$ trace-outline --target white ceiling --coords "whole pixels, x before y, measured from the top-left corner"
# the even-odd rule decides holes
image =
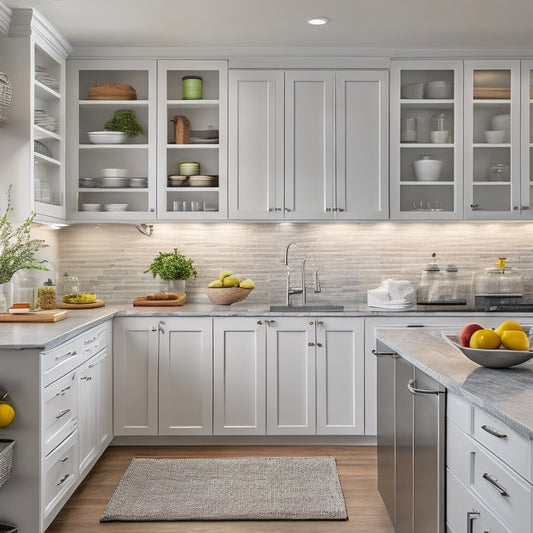
[[[335,47],[380,48],[533,49],[533,0],[2,0],[9,8],[34,7],[75,47],[92,46],[225,47]],[[332,21],[324,27],[312,27],[305,22],[310,16],[327,16]]]

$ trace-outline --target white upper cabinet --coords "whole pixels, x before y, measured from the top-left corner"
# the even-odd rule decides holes
[[[463,215],[463,154],[462,150],[463,136],[462,96],[463,80],[463,62],[438,60],[393,61],[391,71],[391,170],[390,175],[391,219],[418,219],[435,220],[460,219]]]
[[[4,176],[13,176],[10,182],[14,187],[14,200],[17,218],[25,218],[32,212],[36,213],[36,221],[48,223],[63,223],[66,215],[65,205],[65,60],[71,47],[40,14],[32,9],[13,9],[8,38],[3,38],[0,56],[0,69],[9,75],[14,91],[10,118],[3,127],[0,152]]]
[[[533,195],[533,61],[522,61],[521,82],[521,168],[522,172],[521,177],[521,192],[520,213],[522,217],[533,217],[533,207],[532,203]]]
[[[156,62],[151,60],[68,60],[69,112],[68,177],[67,184],[69,195],[68,219],[78,221],[155,220],[156,200]],[[144,131],[142,135],[129,137],[120,143],[105,139],[100,140],[89,137],[89,132],[102,132],[106,122],[112,118],[115,111],[132,110]]]
[[[464,61],[465,69],[464,96],[465,100],[464,140],[465,198],[465,219],[514,219],[523,216],[529,217],[529,177],[522,186],[520,162],[520,129],[520,61],[496,60]],[[525,117],[529,115],[529,104],[522,109]]]
[[[277,70],[257,71],[235,70],[230,72],[229,218],[242,219],[289,219],[293,220],[368,219],[388,217],[388,106],[388,73],[384,71]]]
[[[227,162],[227,61],[181,60],[158,60],[158,198],[157,219],[193,220],[224,219],[227,215],[227,197],[226,184]],[[198,163],[199,167],[194,171],[195,175],[183,180],[179,179],[181,163]],[[200,94],[183,93],[183,78],[193,79],[201,88]]]

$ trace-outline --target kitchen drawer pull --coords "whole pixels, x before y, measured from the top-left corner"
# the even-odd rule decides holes
[[[414,379],[412,379],[408,381],[407,387],[409,391],[413,394],[432,395],[437,395],[443,393],[443,391],[435,390],[429,390],[416,388],[416,383]]]
[[[482,429],[488,433],[499,438],[508,438],[507,434],[504,433],[492,427],[485,424],[481,426],[481,430]]]
[[[97,340],[97,336],[95,336],[90,339],[88,339],[84,341],[84,345],[86,345],[91,344]]]
[[[84,376],[80,378],[81,380],[88,381],[92,380],[92,377],[90,376]]]
[[[55,357],[55,360],[56,362],[69,357],[76,356],[78,352],[75,350],[73,350],[61,355]]]
[[[68,409],[64,409],[60,411],[59,411],[55,418],[58,419],[62,418],[64,416],[68,413],[70,412],[70,408],[66,408]]]
[[[486,480],[497,489],[502,496],[506,497],[510,496],[507,490],[500,484],[498,482],[497,478],[485,472],[482,476],[485,480]]]
[[[56,485],[56,486],[60,486],[65,483],[65,482],[70,476],[70,474],[66,474],[63,478],[62,477]]]
[[[480,517],[480,513],[475,511],[469,511],[471,512],[467,512],[467,533],[473,533],[473,521],[478,518]]]
[[[374,355],[377,357],[387,357],[398,358],[400,357],[397,353],[393,352],[379,352],[375,349],[372,349],[371,351],[373,355]]]

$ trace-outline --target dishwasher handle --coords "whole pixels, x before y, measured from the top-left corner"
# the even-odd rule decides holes
[[[399,358],[400,356],[395,352],[380,352],[375,349],[372,349],[371,351],[373,355],[379,358],[380,357],[386,357]]]
[[[443,394],[444,392],[445,391],[437,390],[432,390],[422,389],[416,388],[416,383],[414,379],[410,379],[408,382],[407,387],[410,393],[415,394],[415,395],[419,394],[426,395],[434,395]]]

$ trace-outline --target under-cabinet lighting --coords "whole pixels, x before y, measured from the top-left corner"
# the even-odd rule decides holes
[[[324,25],[328,23],[329,22],[329,18],[325,17],[313,17],[308,19],[307,20],[308,24],[315,25]]]

